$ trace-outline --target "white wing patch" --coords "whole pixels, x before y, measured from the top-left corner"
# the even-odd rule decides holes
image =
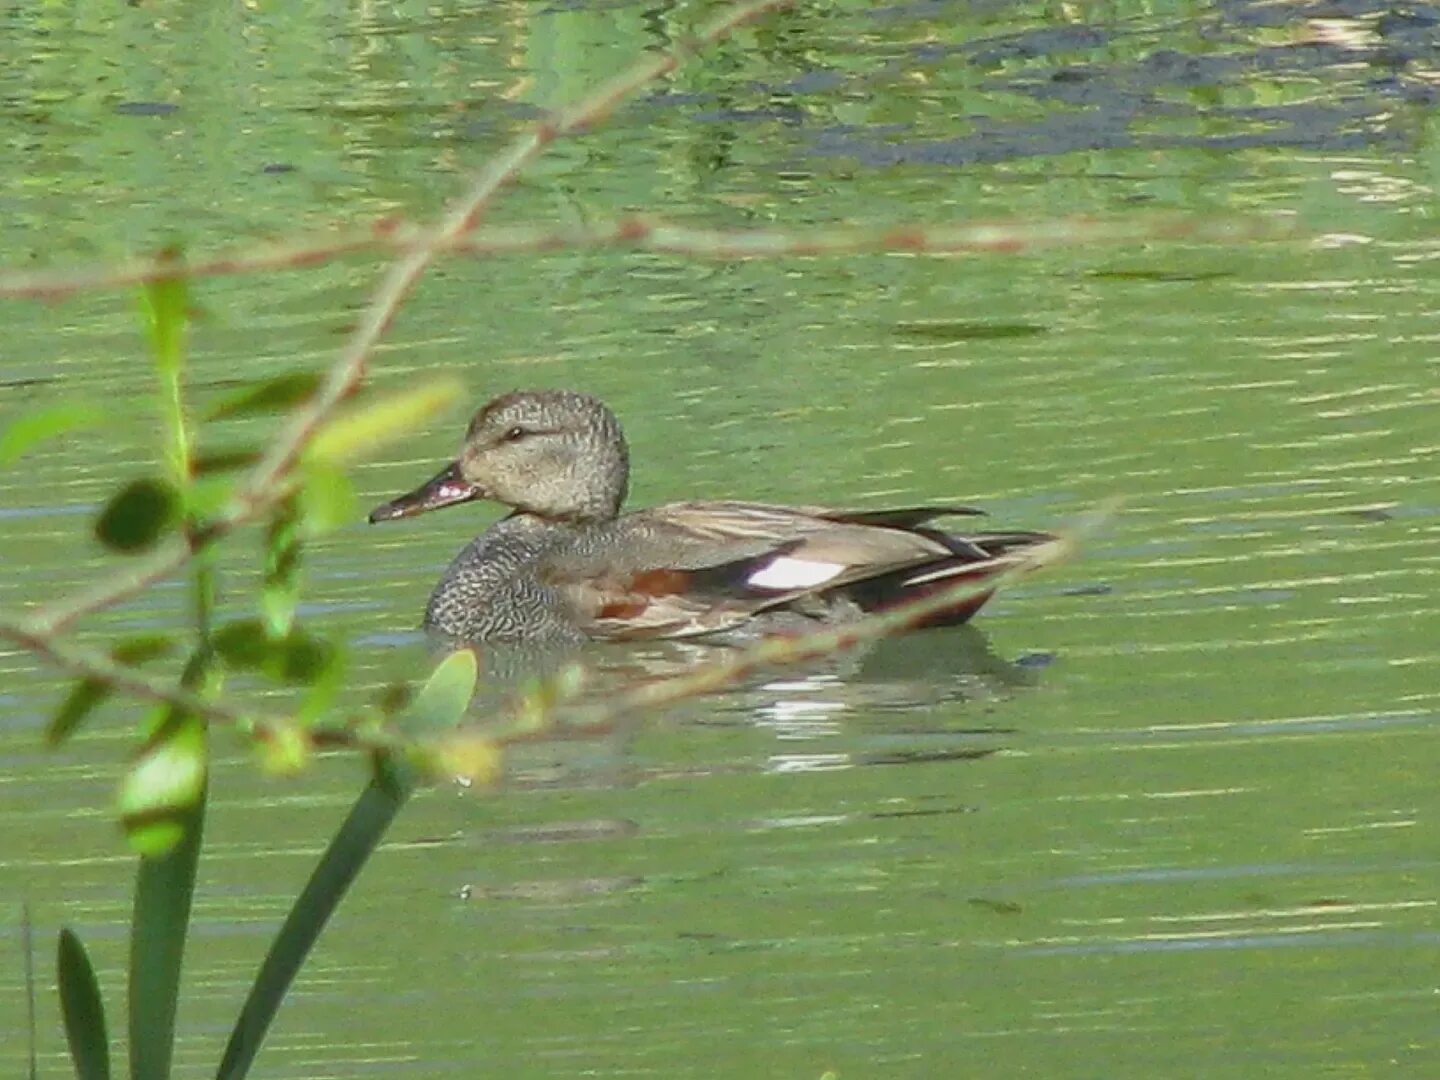
[[[847,569],[847,565],[785,556],[778,556],[747,579],[747,584],[756,588],[779,591],[788,591],[816,587],[838,576]]]

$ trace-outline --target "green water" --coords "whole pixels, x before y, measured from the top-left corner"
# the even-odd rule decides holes
[[[1312,240],[1058,249],[989,258],[859,257],[730,263],[604,252],[442,263],[427,278],[377,360],[376,393],[439,369],[461,372],[476,401],[515,386],[570,386],[602,395],[627,422],[637,503],[724,496],[851,505],[980,502],[1005,526],[1047,528],[1115,495],[1125,511],[1077,562],[1001,596],[969,631],[924,634],[830,669],[788,674],[641,721],[610,738],[526,748],[501,791],[432,790],[406,811],[323,939],[259,1060],[256,1075],[855,1077],[1433,1076],[1440,1068],[1437,795],[1437,334],[1435,83],[1440,33],[1380,9],[1326,22],[1262,5],[936,5],[808,7],[711,51],[653,96],[550,154],[503,203],[499,218],[571,223],[636,209],[721,228],[1186,212],[1292,214]],[[538,107],[560,102],[693,24],[694,9],[523,5],[215,6],[19,8],[5,16],[1,265],[20,268],[116,258],[178,240],[195,251],[439,207]],[[0,651],[0,912],[0,1071],[19,1072],[25,1045],[18,909],[28,899],[41,945],[43,1075],[65,1072],[48,959],[60,924],[87,938],[107,992],[120,995],[132,865],[113,826],[112,787],[132,747],[133,711],[113,704],[87,736],[51,754],[39,734],[62,684],[25,655]],[[114,571],[88,535],[89,515],[117,483],[153,469],[155,414],[130,294],[110,291],[56,304],[4,300],[0,411],[6,418],[63,395],[107,404],[104,431],[65,439],[0,476],[0,609],[20,610]],[[363,779],[358,765],[338,759],[297,780],[263,779],[223,737],[177,1051],[183,1076],[207,1076],[269,936]],[[465,508],[383,529],[357,524],[316,548],[307,566],[312,624],[355,641],[354,697],[421,669],[418,615],[440,567],[495,511]],[[243,379],[329,362],[378,275],[364,260],[200,284],[194,395],[203,406]],[[458,416],[357,470],[367,505],[409,488],[455,452]],[[95,632],[177,625],[184,591],[174,584],[94,622]],[[259,564],[258,539],[231,552],[232,614]],[[264,425],[237,420],[215,442],[263,440]]]

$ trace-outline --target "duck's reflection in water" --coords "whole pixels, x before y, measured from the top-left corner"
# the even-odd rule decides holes
[[[531,645],[474,645],[482,673],[471,713],[477,726],[512,728],[517,701],[569,683],[575,692],[554,710],[555,722],[524,740],[525,746],[512,754],[512,783],[632,782],[658,772],[729,772],[739,768],[791,772],[984,756],[999,748],[1006,731],[979,709],[955,708],[998,701],[1036,682],[1034,657],[1018,663],[997,656],[982,631],[968,625],[891,638],[818,661],[750,673],[717,690],[693,695],[657,710],[610,708],[616,700],[672,680],[692,679],[705,665],[732,659],[737,651],[725,647],[670,641],[554,648]],[[671,733],[681,728],[747,728],[770,735],[769,753],[742,762],[686,753],[684,765],[632,758],[626,750],[634,736],[659,726]],[[436,640],[437,647],[454,648],[456,643]]]

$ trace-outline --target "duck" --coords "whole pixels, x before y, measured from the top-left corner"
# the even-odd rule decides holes
[[[510,391],[486,403],[471,418],[458,458],[421,486],[373,509],[370,523],[393,521],[476,500],[495,501],[511,510],[457,554],[435,586],[424,612],[425,630],[461,642],[568,643],[674,638],[727,643],[853,620],[950,586],[957,579],[984,581],[1013,567],[1037,546],[1056,540],[1051,533],[1026,531],[950,532],[933,525],[937,518],[981,516],[974,507],[945,505],[853,510],[729,500],[677,502],[624,512],[630,474],[629,448],[617,415],[593,396],[566,389]],[[925,621],[926,626],[962,624],[990,598],[990,592],[968,595]]]

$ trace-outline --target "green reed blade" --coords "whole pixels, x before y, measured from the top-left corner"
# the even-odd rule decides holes
[[[104,1009],[97,978],[87,952],[77,935],[67,927],[60,931],[57,948],[57,967],[60,1002],[66,1036],[78,1080],[109,1080],[111,1074],[107,1030]]]

